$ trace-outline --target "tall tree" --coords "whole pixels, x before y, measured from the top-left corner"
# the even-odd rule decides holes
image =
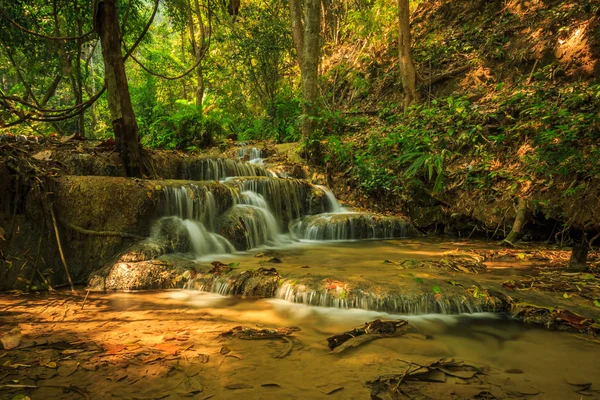
[[[398,0],[399,32],[399,38],[398,42],[399,50],[399,63],[401,80],[404,96],[404,105],[405,109],[409,106],[420,103],[420,96],[417,90],[417,75],[412,54],[411,45],[410,20],[410,9],[409,0]]]
[[[204,23],[199,0],[194,0],[194,7],[188,3],[189,9],[189,22],[188,20],[191,41],[192,51],[194,55],[196,63],[198,64],[196,68],[197,84],[195,92],[196,106],[198,109],[202,109],[202,104],[205,88],[203,71],[201,63],[208,45],[206,40],[207,36],[206,27]],[[199,38],[197,42],[196,38],[196,23],[194,20],[194,15],[197,20],[197,25],[199,33]]]
[[[303,21],[302,23],[302,6],[299,0],[290,0],[290,10],[292,25],[292,33],[300,67],[301,72],[302,90],[302,114],[301,127],[302,137],[306,140],[310,138],[315,130],[316,124],[315,119],[318,115],[317,96],[318,69],[321,46],[320,34],[321,22],[321,0],[304,0]]]
[[[140,143],[137,124],[132,106],[121,48],[121,36],[115,0],[95,0],[93,21],[95,30],[100,38],[105,69],[105,82],[108,93],[108,101],[115,138],[116,148],[120,155],[128,176],[149,176],[152,169],[149,158]]]

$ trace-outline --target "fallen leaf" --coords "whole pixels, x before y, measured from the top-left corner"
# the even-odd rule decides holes
[[[276,387],[280,388],[282,387],[278,384],[274,383],[264,383],[266,384],[261,384],[261,387]]]
[[[20,343],[22,336],[19,327],[15,327],[8,332],[4,333],[0,338],[2,345],[5,350],[9,350],[17,347]]]
[[[156,345],[155,344],[154,348],[171,355],[175,355],[179,353],[181,349],[180,348],[179,346],[173,344],[167,343],[160,343]]]
[[[115,345],[111,344],[105,344],[105,346],[107,354],[112,355],[114,355],[125,349],[127,347],[126,345],[116,344]]]
[[[67,377],[73,374],[77,369],[80,363],[76,361],[72,360],[66,360],[61,362],[59,367],[57,371],[59,376],[63,377]]]
[[[32,156],[32,158],[33,158],[40,161],[49,161],[51,160],[52,152],[51,150],[45,150],[41,151]]]

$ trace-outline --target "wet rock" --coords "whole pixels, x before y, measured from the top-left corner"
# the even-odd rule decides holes
[[[236,206],[231,208],[217,220],[218,233],[230,241],[237,250],[246,250],[266,243],[269,238],[269,233],[265,213],[256,207],[242,206]]]
[[[169,262],[157,260],[151,260],[149,261],[143,261],[127,263],[117,263],[103,271],[92,276],[89,282],[88,289],[93,290],[139,290],[180,288],[184,286],[187,281],[186,276],[190,276],[188,271],[187,275],[184,270],[176,268]]]

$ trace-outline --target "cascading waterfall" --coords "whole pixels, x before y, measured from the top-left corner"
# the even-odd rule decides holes
[[[260,166],[234,160],[202,159],[188,165],[181,177],[204,182],[181,181],[180,186],[172,181],[165,182],[159,215],[162,215],[153,225],[152,238],[169,251],[193,254],[198,257],[213,254],[221,254],[255,248],[265,245],[280,246],[291,242],[295,239],[317,241],[342,241],[364,239],[384,239],[406,237],[409,225],[404,218],[348,211],[341,206],[331,191],[326,186],[315,186],[304,180],[269,177],[269,171]],[[354,308],[409,314],[475,312],[483,310],[471,299],[447,297],[437,298],[431,293],[420,296],[381,295],[355,290],[350,295],[325,289],[314,290],[294,282],[284,282],[267,268],[268,284],[265,289],[261,270],[235,275],[207,274],[196,278],[194,285],[190,282],[189,286],[224,294],[257,294],[256,290],[264,290],[257,295],[279,298],[298,303],[331,307]],[[255,160],[262,155],[258,149],[241,149],[238,156]],[[229,178],[223,183],[213,181]]]

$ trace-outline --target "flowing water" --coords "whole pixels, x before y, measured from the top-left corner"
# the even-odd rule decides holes
[[[442,358],[456,358],[487,370],[489,382],[505,389],[539,394],[531,396],[513,396],[517,398],[552,399],[580,399],[568,381],[600,383],[600,365],[597,361],[598,344],[578,340],[570,334],[530,328],[500,316],[486,313],[446,316],[433,314],[417,316],[395,315],[370,311],[306,306],[276,299],[246,299],[192,291],[172,291],[137,295],[119,295],[108,297],[116,310],[133,311],[140,307],[147,310],[154,307],[172,310],[179,315],[193,316],[199,313],[214,319],[215,329],[236,325],[248,327],[298,326],[301,330],[294,335],[297,339],[290,356],[283,359],[272,358],[284,346],[277,341],[256,341],[228,340],[219,342],[240,358],[225,359],[220,376],[220,382],[244,382],[254,387],[244,391],[221,391],[217,398],[320,398],[361,399],[368,398],[369,390],[365,382],[387,373],[401,373],[407,368],[404,361],[422,363],[430,362]],[[342,355],[328,355],[326,338],[361,325],[376,318],[393,319],[407,319],[416,329],[400,337],[375,341]],[[429,398],[452,398],[448,393],[453,387],[444,384],[439,394]],[[343,386],[343,391],[332,396],[325,396],[326,391]],[[259,386],[266,383],[273,383],[280,386],[280,390]]]
[[[154,224],[152,237],[178,243],[174,250],[201,263],[218,260],[248,271],[260,271],[268,260],[261,253],[275,250],[276,269],[286,279],[273,278],[277,289],[271,299],[239,297],[240,287],[227,277],[213,276],[208,280],[190,279],[187,286],[196,290],[114,295],[106,298],[114,308],[133,311],[139,306],[151,313],[156,307],[187,315],[201,314],[217,323],[216,328],[234,325],[255,326],[300,326],[291,356],[284,359],[272,358],[274,346],[247,340],[229,343],[240,363],[222,359],[219,382],[250,382],[251,391],[218,391],[218,398],[344,398],[364,398],[369,395],[364,381],[388,373],[398,373],[407,367],[403,361],[453,357],[472,362],[499,376],[498,386],[514,385],[536,395],[530,398],[579,398],[564,380],[595,381],[600,374],[600,365],[596,360],[594,344],[578,340],[567,334],[528,328],[499,314],[486,313],[483,303],[464,298],[464,288],[472,283],[460,284],[460,296],[453,296],[450,289],[439,297],[439,286],[453,278],[449,275],[436,277],[424,270],[405,270],[393,261],[404,258],[419,259],[441,258],[442,252],[455,249],[458,244],[450,242],[408,240],[413,230],[405,218],[358,212],[342,207],[328,188],[297,179],[276,178],[266,167],[260,150],[243,148],[237,156],[251,163],[212,160],[189,166],[182,177],[187,179],[221,181],[216,183],[182,181],[180,186],[172,185],[163,189],[162,216]],[[380,340],[339,359],[326,354],[326,337],[350,329],[375,318],[406,318],[417,330],[400,338]],[[337,386],[344,388],[330,396],[325,395]],[[323,281],[332,282],[326,289],[318,288]],[[350,285],[354,288],[352,297],[345,293]],[[272,387],[278,387],[281,391],[270,393]],[[390,288],[397,292],[389,296]]]

